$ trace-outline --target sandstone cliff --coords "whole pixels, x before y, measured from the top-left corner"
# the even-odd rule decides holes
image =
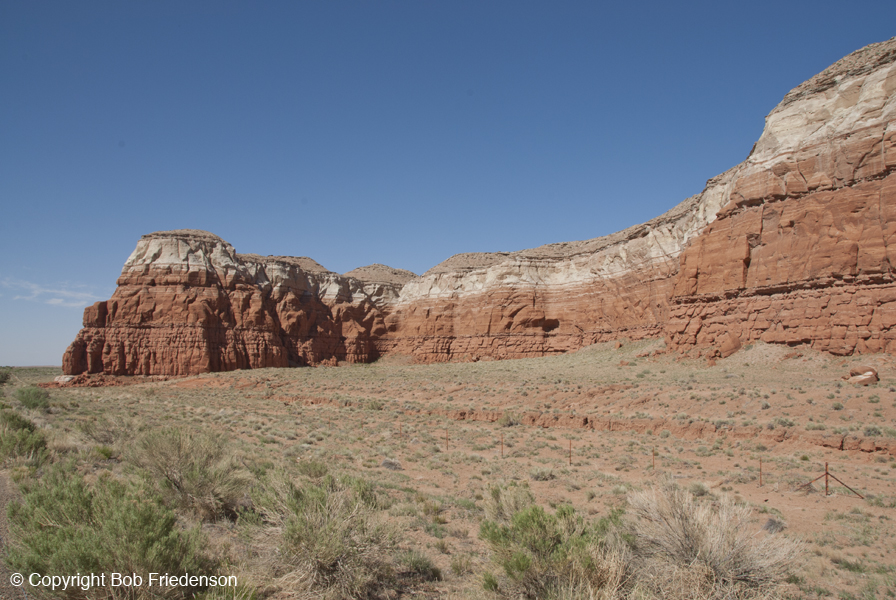
[[[232,246],[213,234],[194,230],[178,230],[144,235],[126,262],[112,299],[85,309],[84,327],[63,357],[64,373],[151,374],[179,375],[238,369],[328,363],[341,360],[366,362],[376,357],[370,340],[385,331],[382,307],[397,298],[401,285],[392,281],[370,281],[331,273],[311,259],[236,254]]]
[[[726,355],[753,339],[794,344],[805,343],[837,354],[872,351],[896,352],[896,287],[894,283],[896,207],[896,38],[858,50],[789,93],[767,118],[766,127],[748,159],[734,170],[724,206],[715,220],[682,254],[680,271],[675,280],[667,334],[676,348],[711,347]]]
[[[407,354],[422,362],[528,357],[568,351],[603,340],[665,336],[671,347],[709,355],[728,354],[752,340],[809,344],[833,352],[896,351],[896,284],[893,280],[892,241],[896,225],[896,39],[860,49],[789,93],[767,118],[765,130],[746,161],[708,182],[704,191],[653,220],[612,235],[587,241],[553,244],[519,252],[456,255],[421,276],[377,264],[338,276],[308,258],[243,256],[215,235],[190,229],[144,235],[124,267],[114,296],[85,310],[84,327],[64,356],[65,373],[182,374],[256,367],[368,361],[387,353]]]

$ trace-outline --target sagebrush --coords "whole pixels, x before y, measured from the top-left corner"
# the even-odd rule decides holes
[[[135,573],[145,575],[150,572],[191,573],[207,573],[215,566],[203,553],[204,542],[199,529],[181,530],[176,513],[161,504],[160,500],[147,489],[103,477],[91,486],[69,465],[54,465],[42,478],[23,484],[22,500],[10,502],[8,512],[12,541],[5,558],[9,566],[25,573],[73,574],[78,573]],[[135,589],[94,588],[87,590],[71,590],[72,597],[104,599],[111,593],[118,598],[185,598],[192,591],[179,588],[152,588],[144,586]]]
[[[27,386],[16,390],[14,396],[24,407],[31,409],[44,409],[48,408],[50,398],[49,393],[45,390],[36,386]]]
[[[256,505],[270,530],[280,538],[279,556],[285,564],[279,568],[286,571],[280,579],[282,585],[292,590],[297,597],[340,599],[365,597],[393,582],[398,538],[395,530],[387,523],[382,509],[386,506],[367,481],[352,477],[327,475],[317,484],[297,484],[283,473],[277,473],[265,482],[263,493],[256,499]]]
[[[751,521],[752,510],[749,506],[737,503],[726,495],[713,499],[698,500],[691,492],[668,483],[651,489],[630,494],[628,499],[633,521],[631,527],[635,542],[635,557],[643,581],[652,581],[655,588],[668,588],[677,586],[715,590],[721,595],[728,595],[732,588],[752,588],[760,596],[763,589],[780,583],[799,555],[801,543],[779,534],[768,534]]]
[[[202,519],[211,520],[227,516],[234,517],[248,496],[250,478],[222,436],[199,432],[193,432],[180,428],[168,428],[149,432],[139,439],[130,453],[133,462],[144,469],[150,475],[149,479],[169,501],[173,505],[194,513]]]

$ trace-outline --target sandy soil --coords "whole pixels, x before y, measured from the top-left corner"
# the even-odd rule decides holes
[[[128,431],[173,424],[224,432],[250,460],[271,465],[313,458],[360,475],[381,486],[394,500],[389,516],[411,532],[404,543],[426,552],[447,576],[424,591],[430,597],[466,597],[479,588],[479,573],[489,565],[488,551],[478,537],[482,498],[492,483],[512,481],[528,484],[540,503],[553,507],[565,502],[594,517],[625,505],[625,494],[669,477],[700,495],[733,494],[753,506],[756,532],[771,518],[786,523],[785,534],[804,539],[806,552],[791,577],[790,593],[796,597],[868,598],[896,594],[896,544],[896,360],[890,356],[836,357],[807,350],[756,344],[712,366],[663,353],[662,342],[646,341],[622,345],[603,344],[566,355],[537,359],[459,364],[413,365],[397,361],[332,368],[270,369],[217,374],[124,387],[51,389],[55,411],[31,417],[55,432],[54,444],[64,451],[97,444],[83,435],[85,422]],[[857,364],[873,365],[881,374],[881,383],[866,388],[848,384],[840,378]],[[832,480],[826,497],[823,481],[805,485],[825,472],[825,467],[865,499]],[[49,381],[57,372],[45,369],[19,375],[26,381]],[[98,460],[96,469],[121,470],[120,463]]]

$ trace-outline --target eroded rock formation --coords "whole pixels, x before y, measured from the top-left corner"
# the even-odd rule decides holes
[[[896,39],[859,50],[790,92],[767,118],[765,130],[748,159],[735,169],[726,204],[714,221],[684,250],[673,293],[667,333],[674,348],[716,348],[724,356],[751,340],[806,345],[837,354],[896,350],[896,286],[894,282],[896,214]]]
[[[382,307],[397,298],[401,280],[414,275],[396,270],[387,277],[345,277],[328,271],[311,259],[237,254],[231,245],[211,233],[192,230],[180,230],[144,235],[125,264],[114,297],[85,309],[84,327],[63,357],[63,371],[68,374],[91,373],[157,375],[178,375],[249,368],[331,363],[340,360],[363,363],[377,357],[371,340],[385,331]]]
[[[572,350],[603,340],[665,336],[671,348],[712,356],[729,354],[753,340],[810,345],[839,354],[896,349],[896,284],[893,264],[896,209],[896,39],[860,49],[789,93],[767,118],[765,130],[746,161],[708,182],[705,190],[654,220],[605,237],[508,253],[458,254],[421,275],[376,264],[338,276],[310,259],[237,254],[229,244],[212,234],[188,229],[144,235],[124,267],[114,297],[85,310],[84,327],[64,356],[65,373],[172,375],[258,367],[368,361],[387,353],[407,354],[422,362],[530,357]]]

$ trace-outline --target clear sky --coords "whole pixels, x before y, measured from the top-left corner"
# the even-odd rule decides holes
[[[703,188],[705,181],[744,160],[761,132],[765,117],[789,90],[857,48],[896,36],[896,1],[627,2],[494,0],[322,1],[2,1],[0,12],[0,365],[61,364],[61,354],[80,328],[83,307],[112,295],[122,265],[143,233],[190,227],[215,232],[245,253],[309,256],[338,273],[376,262],[421,273],[457,252],[514,250],[605,235],[656,216]]]

